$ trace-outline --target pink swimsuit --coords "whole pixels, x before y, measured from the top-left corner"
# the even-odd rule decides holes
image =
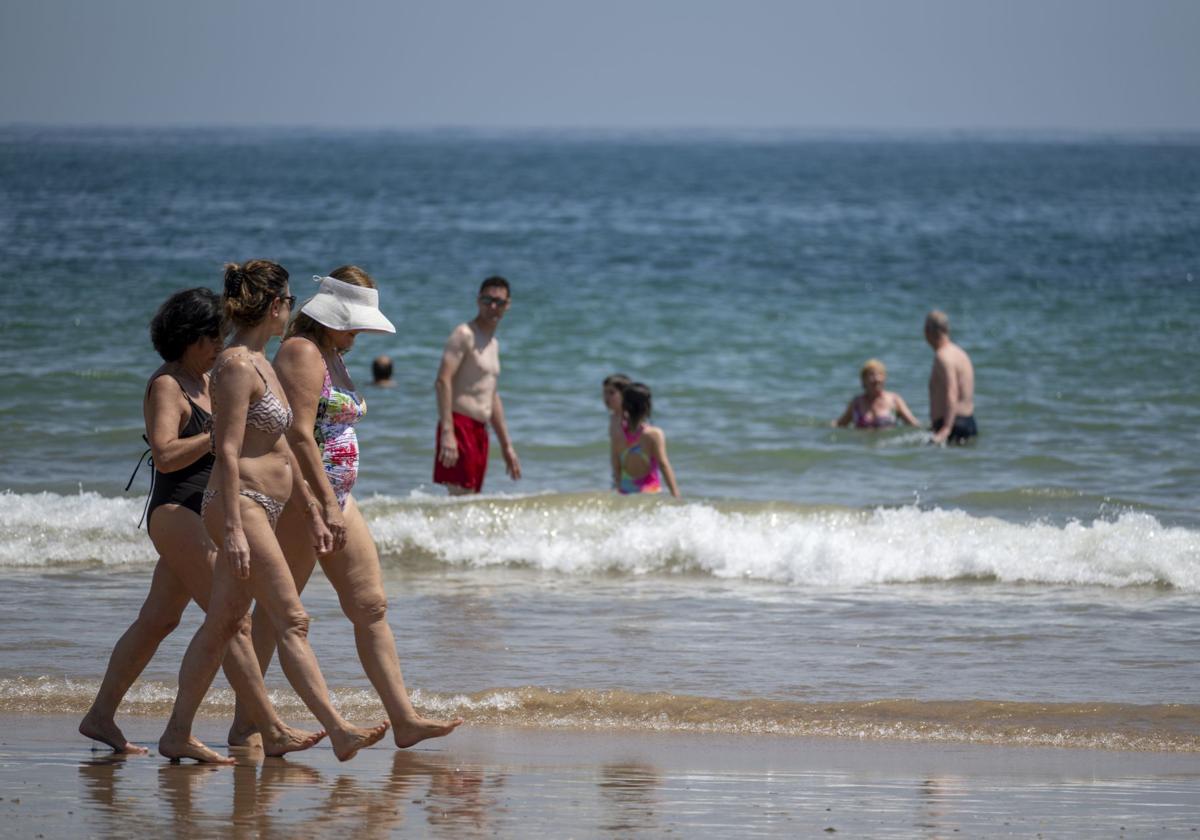
[[[644,456],[641,445],[641,438],[644,427],[640,427],[633,435],[626,426],[622,424],[627,446],[619,457],[621,471],[619,484],[617,489],[622,494],[657,493],[662,489],[659,477],[659,464],[656,458],[649,458],[649,469],[645,475],[640,478],[635,478],[627,472],[625,464],[628,455],[632,453]]]

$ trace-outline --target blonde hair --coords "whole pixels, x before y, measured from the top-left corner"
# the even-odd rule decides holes
[[[887,373],[886,367],[883,362],[875,358],[871,358],[864,363],[860,370],[860,379],[864,379],[869,372],[878,372],[881,376],[886,377]]]
[[[295,315],[289,324],[284,336],[284,340],[297,336],[308,338],[324,350],[330,346],[327,328],[298,309]],[[376,285],[372,278],[362,269],[353,265],[343,265],[331,271],[328,276],[352,285],[374,289]]]
[[[225,264],[222,309],[226,321],[238,326],[253,327],[265,318],[272,303],[282,295],[288,284],[289,273],[281,266],[269,260],[255,259],[242,264],[231,263]]]

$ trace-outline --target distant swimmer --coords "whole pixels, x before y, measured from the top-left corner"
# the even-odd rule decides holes
[[[649,387],[641,383],[631,383],[620,393],[622,422],[611,428],[611,461],[614,486],[620,494],[660,493],[662,489],[659,472],[665,481],[672,496],[678,498],[680,494],[673,469],[667,457],[665,435],[661,429],[648,423],[652,412],[652,396]]]
[[[849,402],[843,414],[833,422],[833,426],[844,427],[852,425],[859,429],[882,429],[895,427],[899,419],[912,426],[920,425],[901,396],[897,393],[885,390],[887,374],[885,365],[877,359],[869,359],[861,368],[860,375],[863,391]]]
[[[967,353],[950,339],[949,318],[944,312],[933,310],[927,316],[924,327],[925,339],[933,349],[934,357],[929,383],[930,415],[932,419],[932,443],[939,444],[949,443],[961,444],[978,434],[974,413],[974,372],[972,363]]]
[[[383,388],[387,388],[394,387],[395,383],[393,379],[393,374],[394,368],[392,360],[386,355],[379,355],[372,362],[372,380],[371,385]]]
[[[487,466],[489,442],[487,428],[489,422],[495,431],[509,475],[515,480],[521,478],[521,467],[508,433],[501,399],[497,387],[500,370],[499,341],[495,334],[500,322],[511,303],[511,287],[505,278],[493,275],[482,282],[477,299],[478,315],[472,320],[457,326],[446,342],[435,385],[437,395],[438,421],[433,481],[446,485],[452,496],[481,492]]]

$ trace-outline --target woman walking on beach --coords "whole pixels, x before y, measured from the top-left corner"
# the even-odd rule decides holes
[[[151,494],[147,504],[147,531],[159,555],[149,590],[137,618],[114,646],[100,689],[78,729],[83,735],[107,744],[119,753],[144,754],[149,750],[129,742],[115,722],[116,711],[122,699],[154,655],[160,642],[176,627],[190,599],[207,610],[216,551],[200,520],[201,498],[213,466],[208,429],[210,424],[209,370],[221,348],[219,299],[210,289],[196,288],[175,293],[162,304],[149,325],[152,343],[165,362],[149,377],[143,407],[154,472]],[[225,661],[226,675],[262,734],[265,754],[279,755],[311,746],[324,736],[285,726],[270,703],[255,658],[247,626],[233,636]]]
[[[191,734],[193,721],[229,642],[243,624],[253,598],[266,610],[276,634],[284,675],[327,731],[338,759],[345,760],[380,739],[387,730],[386,722],[368,730],[348,724],[330,704],[327,687],[307,639],[308,619],[275,535],[275,524],[287,499],[296,493],[305,496],[308,532],[319,551],[329,551],[333,541],[297,468],[284,436],[292,424],[292,411],[280,397],[281,388],[263,352],[269,339],[282,333],[295,299],[289,292],[287,271],[266,259],[225,267],[224,314],[235,330],[229,345],[218,357],[212,371],[215,466],[203,496],[201,517],[221,556],[215,566],[208,614],[184,655],[174,709],[158,747],[161,754],[174,759],[188,757],[212,763],[234,763],[205,746]]]
[[[614,486],[622,494],[658,493],[662,490],[659,474],[660,470],[671,494],[678,499],[680,495],[672,467],[667,457],[665,435],[661,429],[649,424],[652,408],[652,396],[649,387],[641,383],[632,383],[624,388],[620,394],[623,421],[611,429],[611,462]]]
[[[394,637],[387,619],[387,603],[376,545],[352,492],[358,474],[359,452],[355,426],[366,413],[366,402],[357,391],[342,358],[360,332],[395,333],[392,323],[378,310],[378,293],[369,274],[355,266],[342,266],[320,280],[320,289],[293,320],[273,364],[296,419],[288,435],[294,456],[308,484],[318,498],[318,510],[333,536],[333,552],[319,554],[303,536],[302,523],[309,511],[295,498],[286,505],[281,518],[280,543],[294,574],[297,588],[302,592],[318,560],[353,627],[360,662],[388,713],[397,747],[409,747],[425,739],[447,735],[463,722],[461,718],[445,721],[423,718],[413,707],[404,684]],[[255,642],[264,670],[270,661],[274,644],[256,609]],[[236,717],[231,742],[245,737],[248,721]]]

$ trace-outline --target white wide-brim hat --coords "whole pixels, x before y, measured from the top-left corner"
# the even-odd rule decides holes
[[[378,290],[348,283],[329,276],[314,276],[313,281],[321,283],[317,293],[303,305],[300,311],[327,328],[344,331],[363,331],[395,333],[395,328],[391,321],[381,313],[378,307]]]

